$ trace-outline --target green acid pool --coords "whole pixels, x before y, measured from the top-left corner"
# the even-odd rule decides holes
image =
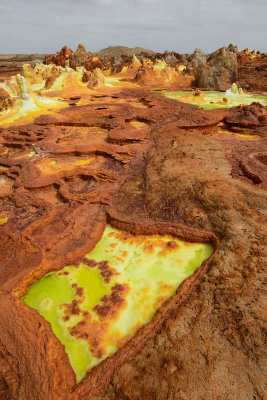
[[[258,102],[266,107],[267,103],[267,96],[251,94],[244,94],[242,95],[238,93],[236,94],[232,93],[227,95],[227,92],[209,91],[201,91],[200,96],[195,96],[193,92],[182,92],[160,91],[165,97],[183,102],[192,104],[206,110],[218,108],[227,108],[240,105],[249,105],[253,102]],[[224,101],[224,98],[227,98],[227,102]]]
[[[168,298],[174,294],[179,285],[197,269],[213,252],[212,246],[208,244],[184,242],[168,235],[164,236],[156,235],[146,236],[129,234],[107,226],[100,240],[92,252],[86,255],[83,262],[76,266],[67,266],[58,271],[48,274],[28,288],[27,293],[23,299],[27,305],[37,310],[50,324],[55,335],[65,347],[71,365],[76,375],[77,382],[81,381],[88,371],[107,357],[113,354],[131,338],[141,326],[148,323],[153,317],[156,311]]]

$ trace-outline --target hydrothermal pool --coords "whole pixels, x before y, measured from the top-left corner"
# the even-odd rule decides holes
[[[201,91],[200,95],[195,95],[194,92],[178,92],[160,91],[165,97],[183,102],[192,104],[206,110],[210,109],[221,108],[227,108],[240,105],[248,105],[254,102],[258,102],[266,107],[267,104],[267,96],[258,95],[250,94],[243,94],[235,93],[227,94],[227,92],[207,91]],[[227,101],[223,101],[226,97]]]
[[[76,375],[77,382],[81,381],[87,371],[115,352],[135,334],[138,329],[152,319],[156,311],[168,298],[174,294],[179,285],[197,269],[213,252],[212,246],[208,244],[183,242],[175,237],[155,235],[145,236],[140,235],[136,236],[107,226],[100,240],[92,252],[86,255],[84,261],[77,266],[67,266],[60,270],[48,274],[31,286],[23,299],[27,305],[37,310],[50,324],[55,335],[65,347],[71,365]]]

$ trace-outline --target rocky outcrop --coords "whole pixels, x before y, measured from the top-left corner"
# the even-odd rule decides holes
[[[232,43],[228,45],[227,50],[232,52],[236,54],[238,54],[238,48],[235,44],[234,46]]]
[[[173,54],[168,54],[164,59],[167,64],[174,67],[178,64],[179,61],[177,57]]]
[[[137,56],[143,53],[145,53],[152,56],[154,53],[155,55],[154,51],[142,48],[143,47],[137,47],[131,48],[124,46],[110,46],[106,48],[98,51],[94,53],[95,56],[96,54],[99,58],[104,60],[107,59],[114,57],[118,58],[122,56],[128,56],[132,57],[135,55]]]
[[[217,90],[225,90],[233,83],[237,81],[238,77],[238,67],[236,54],[231,51],[229,51],[225,48],[221,48],[214,53],[210,55],[207,64],[198,71],[196,75],[196,84],[198,87]]]
[[[247,49],[237,54],[238,66],[238,81],[239,85],[243,87],[246,91],[262,93],[263,92],[267,93],[267,53],[260,54],[262,53],[251,52]]]
[[[197,71],[202,69],[206,64],[207,60],[207,56],[205,54],[202,50],[197,48],[192,55],[188,57],[188,61],[187,72],[190,73],[197,73]]]
[[[7,91],[0,87],[0,112],[7,110],[12,107],[14,100],[13,101],[10,95],[9,95]]]
[[[88,79],[88,88],[93,89],[101,88],[101,87],[105,86],[105,77],[101,70],[98,68],[96,68],[91,74],[89,78]]]
[[[93,56],[95,57],[88,58],[85,64],[84,63],[84,68],[88,71],[92,71],[96,69],[99,69],[104,70],[105,68],[105,66],[101,60],[98,59],[100,58]]]
[[[92,53],[87,52],[84,45],[80,44],[79,44],[76,51],[71,53],[69,59],[69,66],[74,69],[75,69],[78,67],[80,67],[85,66],[85,65],[87,61],[88,60],[92,58]]]
[[[68,66],[75,70],[76,68],[83,67],[88,71],[92,71],[97,68],[104,69],[104,66],[102,62],[90,52],[86,51],[85,45],[79,44],[76,51],[74,52],[67,47],[66,46],[61,49],[61,51],[54,55],[47,56],[44,60],[44,64],[54,64],[63,67]]]
[[[62,72],[60,70],[56,69],[55,69],[51,71],[51,75],[50,73],[49,76],[46,77],[45,84],[45,89],[47,90],[52,88],[54,83],[55,83],[56,79],[60,76]]]
[[[190,87],[193,79],[189,76],[184,74],[183,72],[179,71],[179,67],[175,68],[168,66],[164,60],[158,60],[153,64],[149,60],[143,59],[143,65],[138,71],[136,75],[135,80],[138,84],[148,86],[152,86],[169,87],[173,85],[184,87]]]
[[[54,64],[58,66],[65,67],[69,59],[71,54],[72,54],[72,50],[70,49],[66,46],[64,46],[60,51],[55,54],[57,55],[52,55],[46,56],[43,62],[45,63],[43,64]]]

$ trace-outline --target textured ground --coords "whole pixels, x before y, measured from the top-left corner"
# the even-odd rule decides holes
[[[267,92],[267,54],[251,59],[247,57],[240,57],[239,62],[238,73],[238,77],[239,85],[246,90],[256,92]]]
[[[141,89],[125,89],[111,88],[91,94],[89,105],[82,105],[83,98],[68,101],[76,104],[53,113],[33,118],[25,125],[2,127],[0,134],[1,209],[0,280],[1,317],[0,322],[0,399],[28,400],[43,399],[88,399],[88,393],[95,400],[216,400],[264,400],[264,382],[266,358],[264,351],[264,247],[266,239],[266,108],[257,104],[229,109],[205,111]],[[212,261],[197,278],[184,285],[167,308],[157,314],[151,326],[147,325],[116,359],[104,361],[95,372],[77,387],[63,348],[54,337],[48,324],[33,310],[28,308],[20,299],[28,286],[45,273],[80,260],[99,238],[106,220],[121,228],[137,232],[172,231],[185,240],[212,242],[217,250]],[[181,303],[189,296],[191,301]]]

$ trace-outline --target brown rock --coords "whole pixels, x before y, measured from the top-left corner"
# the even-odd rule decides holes
[[[7,91],[2,88],[0,88],[0,112],[6,110],[7,110],[13,106],[14,101],[8,93]]]
[[[248,91],[253,92],[259,92],[257,93],[267,92],[267,54],[257,54],[256,57],[252,57],[252,54],[248,54],[243,51],[238,54],[238,85],[244,88]]]
[[[88,88],[92,88],[91,89],[95,88],[99,88],[105,86],[105,77],[102,72],[99,68],[96,68],[91,74],[89,80]]]
[[[86,52],[86,49],[84,45],[80,43],[77,48],[76,52]]]
[[[72,55],[72,50],[70,49],[66,46],[65,46],[59,51],[61,52],[57,52],[56,55],[52,55],[46,56],[44,60],[44,64],[54,64],[58,66],[65,67],[68,60],[69,60],[71,53]]]
[[[89,82],[90,79],[92,74],[90,71],[85,71],[83,75],[82,80],[84,83]]]
[[[191,86],[193,78],[173,68],[168,66],[164,60],[158,60],[153,64],[149,64],[145,66],[140,67],[135,77],[135,81],[140,85],[157,87],[169,87],[174,85],[186,88]],[[143,61],[143,66],[145,63]]]
[[[221,48],[211,55],[206,66],[202,69],[197,72],[196,81],[196,85],[203,88],[225,90],[233,83],[237,81],[238,75],[237,77],[238,67],[236,54],[231,51],[226,50],[225,48]]]

